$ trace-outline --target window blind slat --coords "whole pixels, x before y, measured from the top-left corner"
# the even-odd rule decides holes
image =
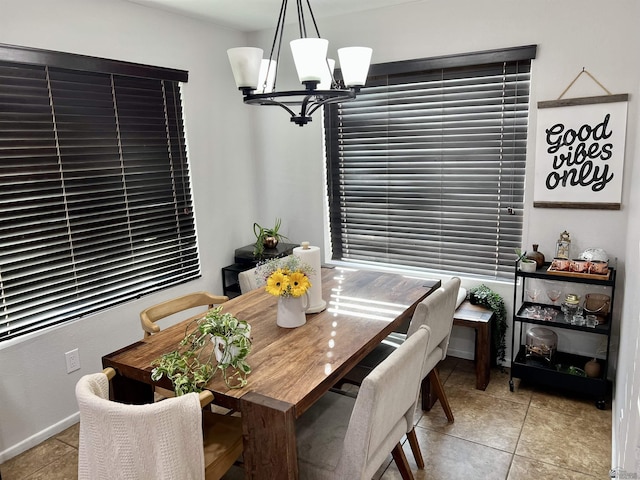
[[[0,341],[76,318],[199,276],[200,270],[192,206],[179,85],[175,79],[163,80],[154,76],[163,70],[154,67],[135,69],[137,73],[152,72],[153,78],[123,76],[119,67],[112,73],[79,68],[67,69],[54,65],[3,62],[1,54],[6,47],[0,47]],[[82,58],[74,57],[69,62],[80,66]],[[56,54],[49,58],[62,59],[65,54]],[[106,60],[101,66],[117,65]],[[135,67],[124,63],[124,69]]]
[[[364,263],[379,263],[494,277],[512,276],[514,253],[521,241],[530,75],[530,58],[507,60],[489,64],[471,65],[466,56],[457,67],[455,58],[431,62],[422,60],[378,65],[354,101],[329,106],[325,110],[325,125],[332,250],[334,259]],[[430,63],[447,66],[431,70],[419,68]],[[490,55],[472,54],[478,58],[490,58],[495,52]],[[536,49],[520,49],[535,54]]]

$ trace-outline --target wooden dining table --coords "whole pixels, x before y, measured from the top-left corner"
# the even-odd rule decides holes
[[[245,476],[249,479],[298,479],[298,472],[295,428],[295,420],[311,406],[390,333],[406,328],[417,304],[441,285],[440,281],[378,271],[322,267],[322,291],[327,307],[324,311],[307,315],[305,325],[288,330],[276,325],[277,299],[260,288],[223,303],[223,312],[229,312],[251,324],[252,351],[247,359],[252,369],[245,387],[237,389],[228,388],[218,373],[205,387],[214,393],[214,403],[240,412],[242,416]],[[176,349],[191,319],[186,320],[165,329],[154,335],[103,357],[103,367],[114,367],[117,373],[112,383],[112,399],[129,403],[145,403],[153,400],[152,362],[163,354]],[[154,384],[172,389],[169,380],[164,378]]]

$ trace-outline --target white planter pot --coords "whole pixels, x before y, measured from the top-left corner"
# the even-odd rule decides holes
[[[537,268],[537,263],[535,262],[522,262],[522,260],[519,264],[519,270],[523,272],[535,272]]]

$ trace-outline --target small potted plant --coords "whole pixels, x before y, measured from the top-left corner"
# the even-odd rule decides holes
[[[517,261],[519,270],[523,272],[535,272],[538,266],[536,261],[526,256],[526,252],[522,252],[518,247],[515,252],[518,257]]]
[[[172,382],[176,396],[192,392],[200,392],[213,377],[217,370],[221,371],[226,385],[230,388],[241,388],[247,384],[246,376],[252,371],[246,360],[251,350],[250,325],[245,321],[239,320],[229,313],[222,313],[222,305],[209,311],[204,317],[195,320],[187,326],[185,335],[177,350],[168,353],[153,362],[152,380],[157,381],[166,375]]]
[[[281,225],[281,218],[276,218],[274,227],[270,228],[261,227],[258,223],[254,223],[254,233],[256,237],[256,240],[253,253],[256,258],[261,258],[265,248],[274,248],[278,245],[279,241],[287,239],[288,238],[279,232]]]

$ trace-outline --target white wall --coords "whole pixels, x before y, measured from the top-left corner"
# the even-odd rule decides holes
[[[200,281],[66,326],[40,337],[0,350],[0,456],[14,454],[36,435],[73,415],[76,409],[72,389],[79,375],[99,369],[100,356],[139,337],[137,317],[142,305],[198,287],[220,291],[219,268],[230,261],[234,247],[251,242],[253,221],[268,225],[276,217],[283,218],[283,232],[293,240],[310,240],[314,245],[325,246],[325,231],[321,115],[303,129],[289,123],[283,111],[241,105],[228,70],[224,49],[242,42],[240,34],[114,0],[4,0],[0,25],[0,42],[26,45],[188,69],[191,75],[184,96],[204,276]],[[631,181],[640,186],[640,176],[633,164],[638,128],[638,93],[640,66],[636,59],[640,36],[637,28],[640,8],[635,0],[617,0],[605,6],[599,0],[486,0],[427,0],[319,22],[321,33],[331,41],[330,49],[357,43],[374,47],[374,63],[532,44],[538,44],[538,56],[533,63],[531,125],[536,125],[536,101],[556,99],[584,66],[613,93],[631,93],[622,210],[618,212],[532,209],[532,198],[526,198],[524,247],[534,243],[550,258],[560,231],[569,230],[578,249],[599,246],[620,259],[617,301],[623,328],[638,320],[638,310],[631,296],[622,294],[626,282],[637,291],[638,283],[626,271],[637,272],[639,226],[629,224],[631,212],[637,212],[640,198],[632,193]],[[633,369],[621,367],[625,381],[631,382],[624,400],[625,418],[614,423],[624,454],[637,444],[637,431],[630,412],[640,384]],[[621,365],[635,360],[637,329],[630,328],[621,346]],[[75,374],[65,375],[63,352],[79,346],[83,369]],[[595,84],[581,79],[566,97],[602,94]],[[529,140],[529,163],[527,191],[531,191],[535,138]],[[268,51],[272,32],[260,32],[250,36]],[[471,351],[470,339],[459,332],[457,349]],[[510,284],[490,284],[510,302]],[[161,27],[171,27],[175,33],[160,34]],[[286,61],[280,76],[287,75]]]
[[[629,62],[638,43],[639,35],[635,26],[639,6],[632,0],[622,0],[608,3],[606,10],[598,0],[579,1],[529,0],[525,1],[495,0],[480,2],[469,0],[434,1],[420,1],[319,22],[321,35],[330,39],[330,53],[341,46],[360,43],[374,48],[373,63],[434,56],[531,44],[538,44],[538,54],[532,68],[531,125],[536,126],[536,101],[556,99],[584,66],[613,93],[634,93],[640,74],[639,62]],[[261,112],[263,132],[256,138],[266,166],[265,176],[276,180],[265,184],[265,202],[261,203],[262,215],[268,218],[277,214],[286,219],[293,218],[303,205],[312,218],[320,218],[321,203],[314,193],[322,187],[322,157],[321,116],[317,113],[312,123],[302,128],[289,123],[285,112],[275,109]],[[566,229],[571,233],[576,251],[592,246],[603,246],[612,256],[624,258],[627,211],[607,212],[554,209],[533,209],[530,196],[527,201],[524,248],[530,248],[530,243],[538,243],[542,252],[551,258],[559,233]],[[599,87],[583,75],[565,97],[605,94]],[[314,243],[323,244],[322,229],[316,223],[299,230],[297,226],[291,228],[294,237],[310,237]],[[268,50],[272,32],[253,35],[258,45]],[[629,105],[629,127],[634,131],[637,103],[632,100]],[[626,175],[623,202],[628,204],[630,176]],[[532,134],[529,143],[529,156],[532,168],[535,143]],[[627,137],[627,151],[632,152],[635,147],[635,135]],[[292,191],[301,193],[293,203],[290,199]],[[534,179],[528,174],[527,192]],[[591,228],[595,217],[599,228]],[[284,78],[289,61],[280,75]]]
[[[74,394],[74,386],[80,375],[101,370],[101,356],[141,338],[139,311],[153,303],[198,289],[221,293],[221,267],[232,262],[234,248],[250,243],[254,239],[252,229],[256,199],[251,181],[255,158],[250,140],[252,124],[249,109],[244,109],[227,65],[226,48],[244,44],[244,36],[239,33],[118,0],[2,0],[0,19],[0,43],[42,48],[187,70],[190,78],[183,90],[185,117],[203,278],[48,331],[44,334],[2,343],[0,347],[0,463],[74,422],[77,409]],[[66,374],[64,352],[79,348],[82,370]]]
[[[640,216],[640,168],[635,168],[631,171],[633,188],[630,194],[628,208],[629,226],[627,234],[627,243],[625,263],[627,273],[626,277],[625,290],[629,293],[625,295],[623,309],[623,320],[620,331],[620,348],[616,379],[616,408],[614,412],[614,438],[617,443],[617,449],[613,452],[612,465],[622,468],[626,472],[640,473],[640,402],[640,303],[636,296],[640,289],[640,232],[637,220]],[[636,164],[640,158],[640,144],[636,144],[635,152],[626,159]],[[628,133],[640,137],[640,121],[633,130]],[[640,97],[640,86],[633,91],[636,99]]]
[[[556,241],[563,230],[571,232],[574,253],[589,247],[603,247],[612,258],[618,257],[618,270],[612,354],[616,356],[620,322],[629,334],[622,337],[619,377],[626,383],[624,405],[615,405],[615,436],[626,435],[627,444],[615,438],[614,455],[636,447],[637,428],[628,422],[633,405],[637,416],[638,371],[626,365],[635,360],[638,316],[637,300],[625,292],[637,292],[639,225],[629,221],[637,217],[639,200],[637,193],[640,177],[634,164],[637,157],[639,63],[636,58],[640,35],[637,25],[640,18],[640,3],[634,0],[619,0],[605,4],[597,0],[534,0],[446,1],[426,0],[318,22],[321,34],[330,40],[330,53],[339,47],[357,44],[374,47],[373,63],[401,60],[532,44],[538,44],[538,55],[532,64],[531,115],[526,192],[532,192],[535,145],[536,103],[540,101],[557,99],[584,66],[612,93],[630,93],[622,206],[620,211],[553,209],[533,208],[531,194],[525,200],[524,249],[536,242],[548,259],[553,256]],[[261,115],[261,133],[257,138],[264,165],[264,176],[273,179],[265,184],[260,211],[264,218],[279,216],[290,224],[290,237],[307,239],[317,245],[324,245],[324,205],[316,193],[323,188],[321,116],[317,114],[313,122],[302,129],[288,122],[283,111],[263,111]],[[564,98],[601,95],[606,93],[583,74]],[[463,356],[472,350],[471,333],[456,329],[449,350]],[[487,283],[512,304],[512,286],[505,284]],[[272,32],[257,32],[251,41],[267,49]],[[565,335],[563,348],[582,350],[585,337],[576,341]],[[311,222],[299,223],[301,211]],[[463,286],[471,286],[478,281],[464,279]],[[619,409],[624,407],[626,416],[620,421]],[[618,467],[628,465],[617,459]]]

